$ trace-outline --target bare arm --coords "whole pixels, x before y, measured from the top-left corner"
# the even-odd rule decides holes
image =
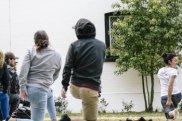
[[[170,77],[168,88],[168,96],[166,104],[166,106],[170,107],[168,106],[170,106],[172,102],[171,99],[173,88],[174,81],[176,77],[176,75],[174,75]]]

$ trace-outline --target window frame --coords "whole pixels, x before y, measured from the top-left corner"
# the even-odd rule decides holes
[[[110,17],[113,16],[119,16],[123,15],[118,12],[108,12],[110,13],[105,13],[104,17],[105,21],[105,38],[106,48],[108,49],[110,47],[111,43],[109,32],[110,30]],[[115,56],[111,55],[110,51],[108,51],[106,55],[105,63],[106,62],[115,62],[118,57],[119,56]]]

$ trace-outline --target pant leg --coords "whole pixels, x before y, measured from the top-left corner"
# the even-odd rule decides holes
[[[181,99],[181,93],[173,95],[172,94],[171,101],[172,99],[172,103],[169,109],[168,107],[167,109],[166,104],[167,100],[167,96],[162,96],[161,98],[161,102],[163,109],[164,112],[167,119],[173,119],[173,117],[170,117],[168,113],[176,108],[177,108],[177,106]]]
[[[10,114],[9,112],[10,116],[11,116],[11,115],[18,107],[20,101],[19,96],[19,94],[10,94],[9,97],[9,102]]]
[[[31,119],[34,121],[44,121],[45,112],[47,104],[47,95],[48,91],[44,89],[30,86],[27,87],[28,95],[28,99],[31,104]]]
[[[181,93],[177,93],[179,94],[172,95],[172,101],[175,108],[179,107],[178,106],[178,104],[181,100],[181,96],[182,98]]]
[[[70,91],[73,97],[77,98],[78,99],[82,99],[80,97],[79,88],[76,86],[72,84],[70,84]]]
[[[1,101],[1,111],[3,120],[7,119],[9,116],[9,101],[8,94],[0,92],[2,93],[0,93]]]
[[[98,116],[98,91],[93,90],[88,88],[80,88],[80,96],[82,100],[83,116],[86,121],[96,121]]]
[[[76,86],[72,84],[70,84],[70,89],[71,93],[75,98],[80,99],[82,100],[82,104],[83,114],[84,119],[90,121],[95,121],[97,120],[98,112],[98,91],[93,90],[88,88],[80,87]]]
[[[51,90],[49,90],[48,93],[47,104],[47,108],[49,115],[49,116],[51,120],[56,119],[56,114],[55,103]]]

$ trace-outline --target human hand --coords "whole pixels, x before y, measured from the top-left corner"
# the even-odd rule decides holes
[[[169,108],[170,108],[170,107],[172,103],[171,99],[168,99],[166,103],[166,107]]]
[[[62,88],[61,93],[61,97],[66,98],[66,92],[64,88]]]
[[[27,91],[21,91],[20,94],[20,98],[23,102],[24,101],[26,100],[28,95]]]

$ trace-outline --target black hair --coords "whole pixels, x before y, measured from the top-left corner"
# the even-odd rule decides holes
[[[34,35],[34,41],[37,47],[38,47],[37,50],[41,50],[45,48],[49,45],[49,39],[47,34],[44,30],[41,30],[37,31]]]
[[[163,53],[162,56],[163,59],[165,64],[169,65],[169,61],[170,61],[175,57],[177,57],[177,55],[173,53]]]

